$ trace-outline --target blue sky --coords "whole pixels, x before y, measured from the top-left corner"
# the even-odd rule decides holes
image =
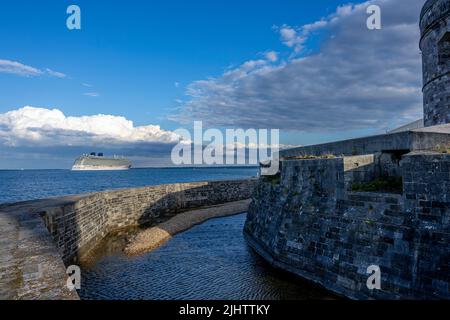
[[[175,100],[183,96],[185,86],[195,80],[217,75],[230,65],[236,65],[269,49],[283,50],[278,36],[272,29],[273,25],[291,24],[295,25],[308,23],[334,10],[342,1],[329,0],[309,1],[222,1],[76,1],[82,11],[82,31],[69,31],[65,24],[67,7],[72,1],[19,1],[2,2],[0,37],[2,41],[1,58],[22,62],[27,65],[57,70],[70,76],[66,81],[52,78],[41,78],[29,79],[0,74],[0,86],[4,92],[0,98],[0,113],[22,105],[54,106],[71,115],[80,115],[101,113],[123,115],[139,124],[158,121],[169,129],[176,128],[180,125],[165,122],[166,115],[175,104]],[[97,92],[101,95],[96,98],[82,96],[87,92]],[[92,88],[83,87],[82,83],[91,84]]]
[[[337,121],[336,128],[325,121],[323,126],[310,124],[321,115],[308,116],[312,111],[321,109],[314,104],[301,105],[304,96],[267,94],[266,84],[256,87],[253,73],[233,80],[233,98],[228,109],[236,118],[217,120],[229,111],[215,107],[223,103],[216,100],[223,93],[209,90],[200,99],[189,94],[189,88],[198,87],[198,81],[211,81],[215,84],[229,83],[225,72],[232,70],[240,70],[245,62],[266,59],[267,52],[276,52],[277,60],[265,63],[270,72],[263,75],[270,85],[280,83],[275,92],[283,92],[283,83],[305,87],[297,77],[288,78],[294,73],[303,74],[292,69],[299,58],[336,52],[334,39],[341,37],[343,41],[339,41],[350,57],[352,52],[363,53],[373,51],[367,44],[367,31],[361,9],[353,6],[364,1],[353,1],[348,11],[336,9],[349,1],[331,0],[301,1],[296,0],[278,1],[208,1],[204,0],[178,1],[19,1],[3,2],[0,14],[0,60],[17,63],[40,71],[40,75],[23,75],[0,71],[0,115],[27,106],[61,110],[65,116],[77,117],[103,114],[123,117],[134,122],[134,126],[160,125],[163,130],[172,131],[182,126],[189,127],[193,119],[210,120],[213,127],[267,127],[267,122],[258,122],[265,117],[270,118],[270,112],[258,113],[259,106],[246,99],[250,94],[243,89],[251,87],[263,101],[270,108],[275,109],[281,101],[296,102],[303,111],[293,117],[305,120],[297,125],[280,120],[274,122],[282,131],[282,143],[297,145],[335,140],[358,135],[381,132],[394,123],[413,119],[419,114],[417,100],[410,101],[389,92],[373,103],[379,103],[393,99],[393,105],[399,108],[401,116],[385,127],[376,121],[394,118],[388,111],[378,114],[365,125],[346,124],[347,119]],[[381,47],[394,44],[389,27],[410,22],[415,35],[416,15],[424,1],[388,0],[375,0],[386,7],[386,29],[378,34],[370,33]],[[304,36],[300,51],[296,53],[296,46],[283,37],[282,29],[291,30],[301,37],[304,26],[325,19],[327,25]],[[69,31],[66,27],[66,7],[71,4],[80,5],[82,15],[82,30]],[[409,89],[420,84],[419,65],[416,69],[408,67],[420,61],[418,57],[408,65],[397,66],[392,60],[393,69],[406,70],[418,78],[416,84],[409,80],[403,85]],[[0,167],[8,167],[7,162],[15,158],[14,149],[26,149],[25,145],[9,143]],[[314,93],[313,101],[329,98],[323,105],[346,100],[347,96],[329,97],[326,91]],[[352,108],[365,104],[371,97],[359,97],[347,104]],[[398,5],[415,2],[406,12],[394,10]],[[360,23],[353,34],[342,31],[346,24],[354,30],[353,21]],[[379,52],[380,59],[394,57],[397,52]],[[375,71],[377,55],[368,56],[369,71],[371,60]],[[318,66],[324,63],[310,61],[308,68],[314,78],[313,62]],[[353,123],[368,118],[365,110]],[[238,105],[249,106],[241,109],[243,113],[233,112]],[[355,59],[355,64],[363,68],[366,62]],[[241,122],[244,117],[252,117],[253,113],[255,121]],[[54,166],[66,166],[68,159],[62,164],[55,159]],[[340,79],[327,79],[333,87]],[[317,78],[321,77],[323,70],[317,68]],[[405,21],[397,21],[399,15],[405,15]],[[294,92],[295,88],[287,88],[286,92]],[[355,97],[347,92],[349,101]],[[416,39],[407,38],[409,45]],[[323,89],[330,87],[326,83],[321,85]],[[349,114],[357,116],[359,109]],[[373,108],[368,102],[366,110]],[[323,115],[331,111],[324,108]],[[344,93],[344,89],[332,89]]]

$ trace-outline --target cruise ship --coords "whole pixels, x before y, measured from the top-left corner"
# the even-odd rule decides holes
[[[112,170],[127,170],[131,168],[131,163],[128,159],[121,157],[117,157],[115,156],[111,158],[105,157],[103,153],[92,153],[83,155],[76,159],[71,170],[76,171],[96,171],[105,170],[103,171]]]

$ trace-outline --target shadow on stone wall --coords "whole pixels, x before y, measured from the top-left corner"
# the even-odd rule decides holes
[[[283,162],[279,182],[262,181],[257,187],[247,215],[245,234],[253,248],[274,265],[320,284],[332,291],[356,299],[450,299],[450,218],[450,155],[425,152],[406,154],[401,162],[403,182],[403,194],[347,192],[345,187],[343,158],[288,161]],[[380,266],[382,290],[370,290],[366,285],[369,275],[366,269],[373,265]]]
[[[250,198],[256,183],[256,179],[247,180],[204,182],[164,185],[141,188],[109,191],[82,196],[64,198],[48,203],[48,207],[41,209],[40,213],[46,225],[66,264],[76,263],[87,254],[103,239],[109,234],[122,229],[139,226],[147,227],[167,220],[183,212],[191,210]]]

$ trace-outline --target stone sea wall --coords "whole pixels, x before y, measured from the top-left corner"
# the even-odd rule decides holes
[[[74,264],[111,232],[124,228],[152,222],[159,222],[186,211],[250,198],[257,181],[253,179],[241,180],[185,183],[130,189],[109,191],[90,194],[38,200],[0,206],[0,299],[78,299],[77,293],[66,288],[67,275],[65,265]]]
[[[29,300],[39,299],[44,300],[54,299],[69,300],[79,300],[77,293],[66,288],[67,277],[66,268],[56,247],[53,242],[38,213],[33,210],[41,205],[43,201],[36,201],[7,206],[0,206],[0,300],[16,300],[20,299]]]
[[[433,153],[414,153],[404,156],[400,166],[404,184],[403,194],[361,193],[347,191],[346,171],[355,169],[344,158],[282,161],[281,177],[265,177],[260,180],[250,205],[244,232],[249,243],[257,252],[274,265],[313,281],[338,294],[355,299],[450,299],[450,155]],[[373,265],[379,266],[381,271],[381,290],[370,290],[366,284],[370,275],[366,270]]]
[[[204,182],[185,183],[153,186],[140,188],[110,191],[97,193],[80,197],[61,206],[46,208],[41,214],[45,223],[62,255],[64,262],[75,261],[90,250],[102,239],[108,234],[122,228],[141,225],[149,222],[153,222],[163,217],[168,217],[192,209],[246,199],[250,199],[256,180],[248,180]]]

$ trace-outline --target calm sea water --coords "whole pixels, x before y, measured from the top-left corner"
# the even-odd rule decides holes
[[[157,300],[225,300],[268,300],[333,299],[330,293],[296,277],[272,268],[247,245],[242,233],[245,218],[245,214],[210,220],[174,237],[163,246],[152,252],[138,257],[127,257],[123,255],[120,246],[105,248],[106,253],[93,265],[83,267],[81,287],[79,294],[82,299],[101,300],[105,299],[120,300],[134,299]]]
[[[183,182],[236,179],[251,177],[257,175],[257,168],[251,167],[228,167],[226,168],[163,168],[133,169],[126,171],[98,171],[94,172],[62,170],[27,170],[23,171],[7,170],[0,170],[0,203],[8,203],[66,195],[95,192],[113,189],[117,189]]]

